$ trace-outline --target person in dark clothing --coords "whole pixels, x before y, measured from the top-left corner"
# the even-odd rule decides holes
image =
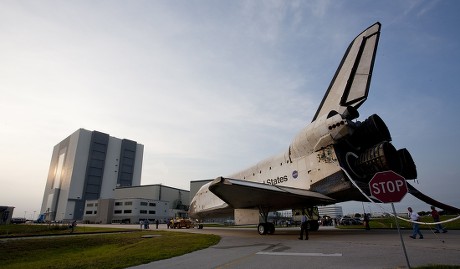
[[[307,240],[309,239],[308,228],[308,218],[305,213],[304,211],[301,220],[301,227],[299,240],[303,240],[303,235],[305,232],[305,240]]]
[[[365,213],[364,214],[364,222],[365,228],[366,230],[370,230],[369,219],[369,215]]]
[[[433,205],[432,207],[431,205],[431,214],[434,221],[435,222],[439,222],[440,220],[440,216],[438,212]],[[434,233],[439,233],[441,230],[444,233],[448,232],[447,231],[440,223],[435,225],[435,229]]]

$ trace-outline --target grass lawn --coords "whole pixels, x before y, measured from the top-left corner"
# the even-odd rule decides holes
[[[51,224],[53,225],[41,224],[37,225],[31,224],[14,224],[10,225],[0,225],[0,238],[20,236],[35,236],[40,235],[63,234],[69,234],[71,231],[67,225],[59,224]],[[74,232],[75,233],[83,233],[106,232],[126,232],[131,230],[125,229],[118,229],[102,227],[94,227],[76,226]]]
[[[2,269],[13,268],[23,269],[32,268],[124,268],[181,255],[217,244],[220,240],[219,236],[165,231],[138,231],[127,233],[98,234],[20,239],[0,240],[0,263]],[[142,238],[143,235],[156,235],[151,238]]]

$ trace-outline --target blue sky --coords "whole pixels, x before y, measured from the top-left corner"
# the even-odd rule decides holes
[[[297,133],[310,122],[347,46],[356,35],[376,21],[382,22],[382,32],[368,101],[360,108],[361,120],[376,112],[388,125],[396,148],[408,147],[417,165],[419,177],[416,188],[444,202],[460,207],[459,188],[459,123],[454,117],[460,113],[458,84],[460,55],[458,1],[163,1],[0,1],[0,149],[1,205],[16,206],[15,215],[31,217],[31,213],[40,209],[53,147],[79,128],[104,132],[116,137],[132,139],[144,145],[142,185],[160,183],[188,190],[190,180],[209,179],[239,171],[267,157],[284,151]],[[409,205],[418,210],[428,210],[428,205],[408,197],[396,205],[399,212]],[[363,203],[344,203],[344,213],[362,212]],[[363,204],[366,210],[381,211],[378,207]]]

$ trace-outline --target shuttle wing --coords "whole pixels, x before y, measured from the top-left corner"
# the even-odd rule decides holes
[[[327,114],[332,110],[336,111],[342,114],[349,105],[357,109],[367,99],[371,78],[380,32],[381,24],[378,22],[365,30],[354,39],[349,46],[333,78],[313,119],[314,122],[317,117]]]
[[[219,177],[213,181],[209,187],[210,191],[221,199],[233,208],[239,209],[264,207],[274,211],[279,210],[296,208],[300,205],[312,205],[331,204],[336,202],[335,200],[325,195],[315,192],[295,188],[276,185],[271,185],[234,179]]]

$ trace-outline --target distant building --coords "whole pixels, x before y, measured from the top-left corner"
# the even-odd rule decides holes
[[[339,218],[343,216],[343,211],[341,206],[333,205],[330,205],[326,206],[319,206],[318,208],[318,212],[321,217],[328,216],[332,218]]]
[[[206,179],[204,180],[196,180],[190,181],[190,198],[189,205],[191,202],[191,200],[199,190],[202,186],[212,181],[214,179]]]
[[[112,137],[102,132],[79,129],[54,147],[41,209],[41,214],[45,214],[46,220],[50,221],[79,220],[83,218],[86,200],[113,199],[117,187],[140,186],[143,152],[143,145],[131,140]]]
[[[117,188],[113,199],[86,200],[85,210],[83,221],[91,223],[138,223],[141,221],[148,220],[152,223],[153,221],[158,220],[162,223],[171,218],[180,217],[187,217],[187,213],[189,205],[190,196],[190,192],[188,191],[166,186],[159,184],[153,185],[123,187]]]

